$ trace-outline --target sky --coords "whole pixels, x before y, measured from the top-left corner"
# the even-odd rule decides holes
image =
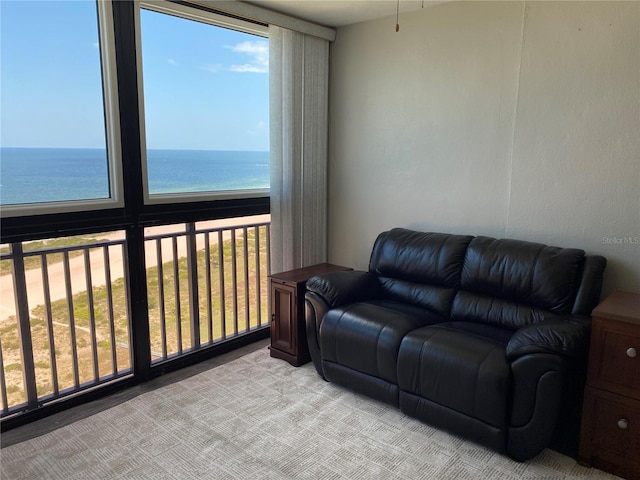
[[[159,149],[232,150],[269,151],[268,39],[154,12],[141,10],[141,26],[145,114],[147,148]],[[104,148],[105,144],[96,7],[92,0],[46,1],[0,0],[0,147]]]

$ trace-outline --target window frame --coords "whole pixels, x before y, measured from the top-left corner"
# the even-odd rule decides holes
[[[112,0],[95,0],[99,42],[103,105],[109,191],[109,198],[73,200],[3,205],[0,211],[0,218],[23,217],[35,215],[40,215],[81,212],[96,210],[104,210],[124,207],[124,185],[123,176],[119,102],[118,93],[118,83],[115,47],[115,39]]]
[[[194,5],[185,5],[164,0],[135,0],[135,37],[137,55],[136,60],[138,87],[140,146],[140,155],[143,181],[142,188],[144,205],[150,206],[155,205],[178,204],[193,202],[206,202],[224,200],[231,200],[254,199],[270,197],[270,188],[214,191],[200,192],[188,192],[151,194],[149,190],[144,94],[144,82],[142,62],[142,31],[140,10],[142,9],[202,23],[221,28],[225,28],[269,39],[269,28],[267,24],[255,23],[242,19],[217,13],[207,9],[199,8]]]

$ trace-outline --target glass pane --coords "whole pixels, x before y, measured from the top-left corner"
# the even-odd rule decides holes
[[[151,195],[155,194],[234,191],[269,188],[269,152],[268,39],[259,36],[147,10],[141,10],[142,48],[148,188]]]
[[[99,37],[96,2],[85,1],[1,1],[0,6],[0,32],[2,66],[0,77],[2,88],[0,118],[2,127],[0,133],[1,176],[0,203],[6,205],[109,198],[110,194],[106,145]]]

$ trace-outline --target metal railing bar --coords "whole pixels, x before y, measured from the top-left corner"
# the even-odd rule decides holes
[[[133,335],[131,322],[132,314],[132,308],[131,301],[129,301],[130,283],[130,274],[128,256],[128,249],[125,241],[121,246],[121,254],[123,263],[124,281],[124,290],[127,296],[126,307],[127,316],[126,321],[128,337],[128,344],[133,346]],[[133,360],[133,349],[128,347],[129,359],[129,369],[124,371],[132,371],[134,363]]]
[[[189,317],[191,333],[191,348],[196,349],[200,347],[200,326],[199,303],[198,280],[197,249],[196,241],[195,224],[189,221],[186,226],[187,258],[187,271],[188,285],[189,307]]]
[[[38,401],[39,406],[59,401],[65,397],[74,396],[88,390],[93,390],[103,385],[119,379],[130,377],[133,375],[130,369],[113,376],[104,377],[96,381],[83,382],[76,387],[68,387],[61,390],[58,395],[48,394],[41,396]],[[11,406],[8,410],[7,414],[13,414],[20,411],[28,411],[28,407],[25,402]]]
[[[270,246],[271,241],[270,232],[270,224],[266,224],[266,241],[267,263],[267,270],[266,275],[268,276],[271,272],[271,256],[270,251],[271,253]],[[267,287],[267,305],[271,305],[271,289]],[[270,318],[265,319],[267,325],[271,324],[270,323]]]
[[[210,236],[209,232],[204,232],[205,256],[205,281],[206,297],[207,323],[208,343],[212,343],[213,339],[213,311],[212,286],[211,274],[212,276],[211,261]]]
[[[266,222],[250,223],[234,225],[230,226],[220,227],[207,228],[198,230],[198,233],[202,233],[207,231],[211,232],[221,230],[225,230],[240,229],[248,228],[256,226],[263,226],[270,225],[271,222],[268,221]]]
[[[270,239],[270,224],[266,224],[266,240],[267,262],[267,275],[271,274],[271,270]]]
[[[2,413],[5,414],[9,412],[9,408],[8,401],[6,384],[4,370],[4,365],[2,345],[1,336],[0,338],[0,389],[3,408],[2,409]]]
[[[260,268],[260,231],[258,226],[254,226],[255,258],[255,277],[256,299],[256,307],[257,327],[260,327],[262,325],[261,304],[261,295]]]
[[[35,366],[31,333],[30,320],[30,312],[28,304],[28,297],[22,243],[12,243],[11,250],[14,255],[13,264],[14,271],[13,278],[18,330],[21,347],[20,347],[23,370],[23,377],[27,403],[30,408],[37,406],[37,393],[35,373]]]
[[[165,299],[164,286],[164,275],[162,257],[162,243],[161,239],[155,239],[156,247],[156,256],[158,287],[158,296],[159,316],[161,340],[162,354],[163,359],[167,359],[167,344],[166,321]]]
[[[112,375],[118,372],[117,360],[115,323],[112,286],[111,277],[111,270],[110,261],[109,246],[103,246],[103,253],[105,274],[106,292],[108,308],[111,356],[112,370]]]
[[[94,380],[100,379],[97,346],[96,325],[92,278],[91,268],[90,253],[90,249],[85,249],[84,252],[85,274],[86,288],[88,307],[89,322],[90,328],[91,347],[92,351]]]
[[[38,256],[43,253],[48,255],[51,254],[69,252],[79,250],[84,251],[85,249],[96,248],[100,248],[105,246],[116,245],[120,244],[124,245],[125,240],[107,240],[109,241],[95,242],[90,242],[85,244],[62,247],[49,247],[41,248],[36,250],[26,251],[23,253],[23,257]],[[5,256],[12,256],[9,254],[2,254],[2,259],[5,259]]]
[[[59,388],[56,356],[55,353],[55,334],[53,324],[53,317],[51,305],[48,265],[46,254],[41,254],[41,269],[43,284],[43,290],[45,307],[45,311],[47,319],[47,328],[49,340],[50,365],[51,367],[52,379],[54,394],[59,394]]]
[[[238,301],[237,270],[236,237],[236,228],[231,229],[231,267],[232,269],[231,276],[233,296],[232,300],[233,308],[234,330],[234,335],[238,335]]]
[[[201,229],[194,229],[195,233],[216,233],[221,232],[230,231],[234,229],[240,229],[258,226],[258,227],[270,225],[270,222],[263,222],[259,223],[251,223],[242,225],[238,225],[223,227],[217,227]],[[145,240],[150,241],[148,240],[164,239],[173,238],[177,238],[185,235],[185,232],[174,232],[170,233],[164,233],[152,235],[145,236]]]
[[[174,280],[175,309],[176,323],[177,346],[179,354],[182,354],[182,342],[181,307],[180,296],[179,275],[178,254],[177,237],[172,237],[172,256]]]
[[[244,279],[245,301],[245,330],[248,331],[250,330],[250,302],[249,271],[249,256],[248,245],[249,241],[248,236],[248,231],[247,227],[243,227],[243,234],[244,238],[243,247]]]
[[[76,389],[79,385],[79,375],[77,350],[76,331],[75,325],[73,297],[72,291],[69,258],[69,252],[65,251],[63,254],[63,259],[65,283],[67,303],[72,355],[72,363],[74,382]]]
[[[223,234],[222,230],[218,230],[218,255],[219,277],[220,303],[221,339],[226,339],[226,304],[225,289],[224,266],[223,239]]]

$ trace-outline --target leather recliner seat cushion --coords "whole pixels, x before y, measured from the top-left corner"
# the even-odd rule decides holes
[[[505,356],[505,344],[470,328],[454,324],[443,324],[418,329],[407,334],[401,344],[398,359],[398,385],[401,391],[412,395],[400,399],[400,409],[409,408],[411,414],[431,423],[438,422],[438,408],[428,409],[429,403],[444,407],[486,424],[490,431],[504,432],[507,425],[507,415],[509,411],[511,376],[509,363]],[[428,400],[420,406],[420,399]]]
[[[333,309],[326,314],[320,329],[320,346],[323,358],[322,362],[324,374],[327,380],[350,387],[388,403],[397,405],[397,360],[401,341],[408,332],[424,325],[416,316],[379,305],[360,302],[341,308]],[[354,381],[355,377],[343,379],[348,370],[359,372],[359,380]]]

